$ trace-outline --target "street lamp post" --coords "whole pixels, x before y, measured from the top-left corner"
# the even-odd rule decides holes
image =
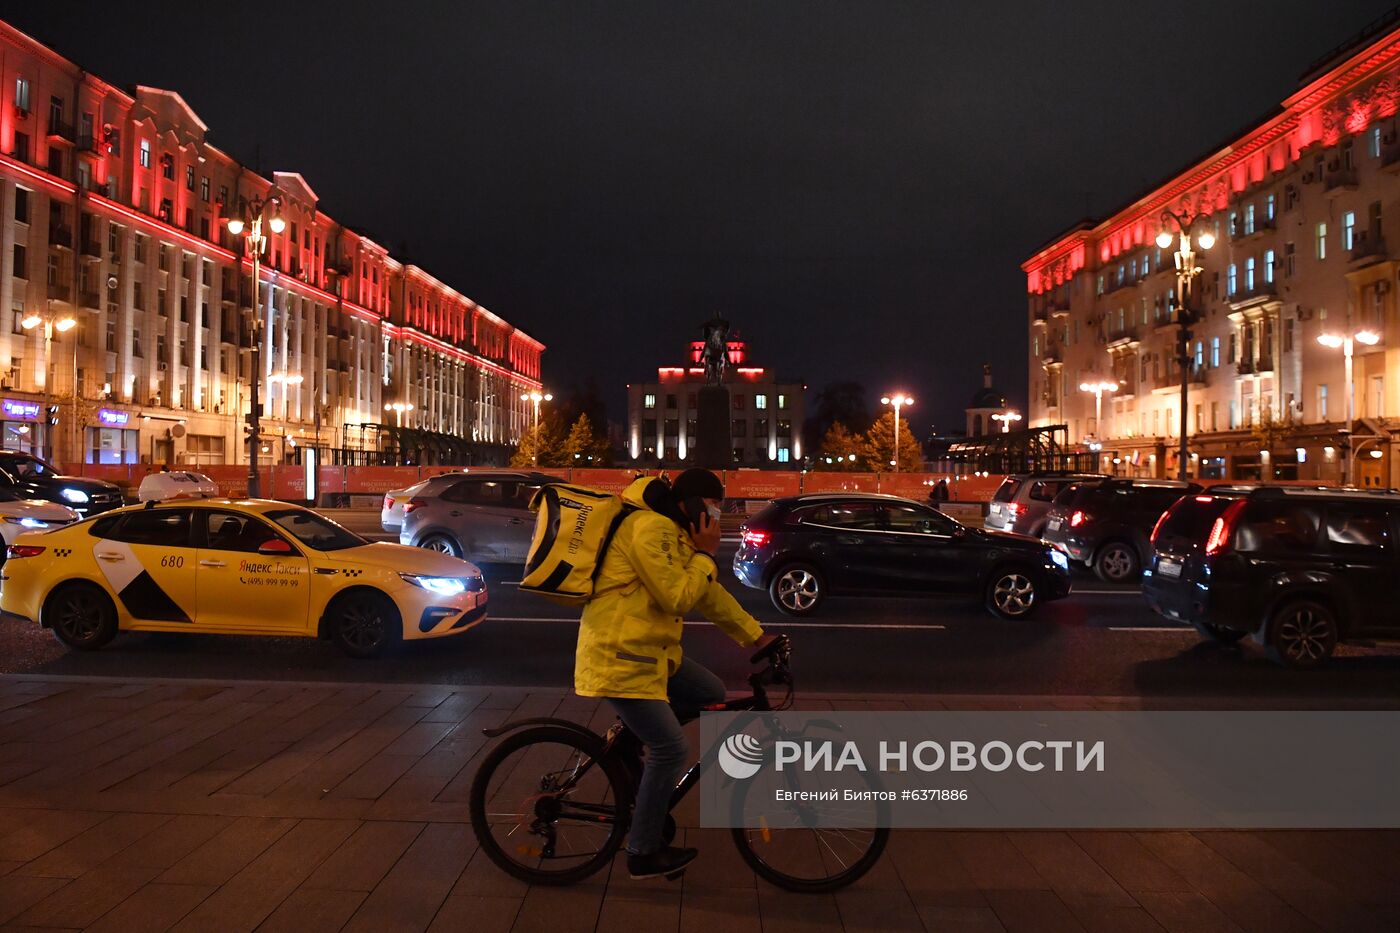
[[[1022,415],[1014,411],[1009,410],[1004,412],[993,413],[990,418],[1002,424],[1002,433],[1010,433],[1012,422],[1018,422],[1022,419]]]
[[[1370,346],[1379,342],[1380,336],[1373,331],[1363,330],[1352,334],[1342,335],[1331,333],[1325,333],[1318,336],[1318,341],[1324,346],[1334,349],[1341,348],[1344,356],[1345,401],[1346,424],[1344,430],[1347,437],[1346,449],[1347,453],[1346,480],[1348,485],[1354,485],[1355,458],[1356,451],[1352,449],[1351,434],[1355,417],[1353,370],[1354,342]]]
[[[257,197],[250,200],[240,198],[238,213],[226,220],[227,231],[234,236],[244,235],[247,251],[251,256],[252,271],[253,307],[250,390],[248,495],[251,499],[260,497],[260,481],[258,463],[261,447],[259,438],[261,410],[260,389],[262,375],[261,371],[262,317],[263,310],[260,283],[260,255],[268,245],[262,231],[264,215],[270,207],[274,210],[267,223],[273,234],[281,234],[287,224],[281,213],[281,198],[274,193],[265,198]]]
[[[520,397],[522,401],[531,401],[533,405],[533,429],[532,464],[537,467],[540,442],[539,432],[540,416],[540,403],[546,401],[552,401],[553,397],[551,393],[536,390],[528,393],[523,393]]]
[[[45,314],[32,313],[21,320],[21,327],[26,330],[32,330],[43,325],[44,349],[43,361],[44,369],[44,395],[43,412],[45,419],[49,418],[49,409],[52,404],[52,345],[54,332],[65,333],[77,325],[77,320],[70,314],[65,313],[56,317],[51,310]],[[43,447],[46,457],[52,459],[53,455],[53,442],[51,426],[46,422]],[[75,341],[74,350],[74,395],[76,400],[76,382],[77,374]],[[76,420],[76,401],[73,416]]]
[[[410,412],[414,410],[414,405],[410,403],[395,402],[397,403],[388,403],[384,406],[386,411],[392,411],[396,413],[396,427],[402,428],[403,423],[403,416],[405,412]]]
[[[1180,368],[1180,405],[1178,463],[1178,479],[1188,480],[1188,399],[1191,357],[1189,343],[1192,336],[1191,326],[1197,321],[1198,314],[1192,305],[1193,281],[1204,270],[1196,264],[1196,256],[1192,244],[1193,234],[1198,246],[1203,250],[1210,250],[1215,242],[1214,232],[1206,228],[1203,214],[1187,215],[1164,210],[1161,216],[1162,227],[1156,238],[1157,246],[1169,250],[1174,240],[1178,243],[1175,258],[1177,274],[1177,323],[1178,361]],[[1174,225],[1177,233],[1171,233]]]
[[[1091,379],[1080,384],[1080,390],[1095,395],[1095,418],[1093,435],[1096,440],[1101,440],[1101,420],[1102,398],[1105,393],[1115,392],[1120,385],[1115,381]]]
[[[888,405],[893,407],[894,415],[894,426],[893,455],[891,463],[895,472],[899,472],[900,421],[902,406],[912,406],[914,399],[903,393],[899,393],[894,395],[882,397],[881,401],[882,405]]]

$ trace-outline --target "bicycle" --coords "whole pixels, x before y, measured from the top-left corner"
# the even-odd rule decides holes
[[[505,737],[485,756],[472,784],[469,803],[472,825],[481,847],[495,864],[515,878],[534,884],[561,885],[580,882],[610,863],[625,841],[641,766],[641,742],[619,721],[603,736],[567,720],[533,717],[482,731],[490,738]],[[867,873],[883,853],[889,838],[886,804],[876,802],[875,829],[832,828],[820,825],[820,805],[793,802],[781,829],[762,819],[757,827],[730,830],[742,859],[757,875],[786,890],[808,893],[828,892],[849,885]],[[774,717],[762,715],[791,708],[794,692],[788,640],[780,638],[751,658],[751,664],[766,662],[766,667],[747,678],[752,694],[706,709],[753,712],[743,723],[762,723],[775,738],[790,735]],[[670,801],[664,836],[667,845],[674,839],[676,824],[670,813],[697,784],[706,763],[715,761],[716,746],[700,757],[680,779]],[[787,694],[776,707],[769,702],[767,686],[784,685]],[[735,791],[736,806],[742,807],[745,784]],[[674,880],[684,873],[683,868],[667,879]]]

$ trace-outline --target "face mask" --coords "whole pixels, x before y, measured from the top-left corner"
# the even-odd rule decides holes
[[[712,521],[719,522],[722,515],[722,511],[719,506],[711,505],[707,505],[707,511]]]

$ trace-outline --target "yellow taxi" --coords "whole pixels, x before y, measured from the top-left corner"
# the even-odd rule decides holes
[[[372,657],[401,640],[426,639],[461,633],[485,619],[488,597],[481,571],[473,564],[441,553],[390,543],[372,543],[310,509],[269,500],[179,499],[118,510],[52,531],[20,534],[10,546],[0,576],[0,616],[51,628],[60,641],[75,649],[90,650],[103,646],[121,630],[320,637],[331,639],[353,657]]]

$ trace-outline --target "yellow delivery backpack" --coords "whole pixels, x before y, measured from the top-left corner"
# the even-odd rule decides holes
[[[536,593],[564,605],[577,605],[587,602],[594,594],[594,583],[604,555],[624,517],[633,510],[618,495],[578,485],[555,483],[543,486],[532,498],[529,508],[537,513],[536,524],[520,590]]]

